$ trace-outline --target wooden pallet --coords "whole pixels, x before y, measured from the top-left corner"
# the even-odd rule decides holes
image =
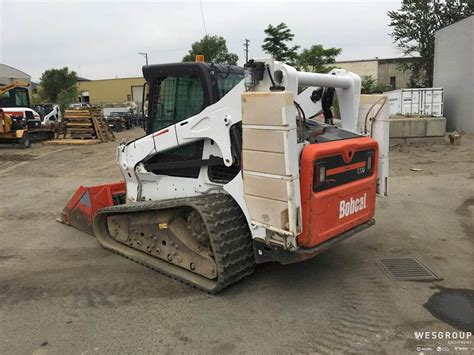
[[[99,107],[89,107],[91,108],[67,109],[64,114],[64,119],[66,122],[66,126],[67,134],[70,139],[83,140],[97,140],[101,142],[107,142],[115,140],[115,135],[110,131],[106,122],[102,115],[102,109]]]
[[[43,142],[44,145],[92,145],[101,143],[101,141],[97,139],[83,139],[85,140],[77,139],[58,139],[56,140],[51,140]]]
[[[112,141],[116,139],[114,135],[110,130],[106,121],[103,117],[99,117],[92,115],[92,119],[97,137],[103,141],[104,142]]]
[[[79,109],[68,109],[65,111],[64,118],[66,122],[66,126],[67,134],[71,139],[97,139],[91,117],[91,111],[87,108],[83,108]]]

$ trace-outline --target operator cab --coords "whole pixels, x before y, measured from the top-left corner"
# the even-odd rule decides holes
[[[28,89],[24,87],[16,87],[12,89],[3,93],[0,97],[0,108],[13,107],[30,107],[30,103]]]
[[[199,62],[179,63],[143,66],[143,74],[149,86],[148,105],[148,117],[145,131],[147,135],[164,129],[198,114],[207,107],[216,103],[244,79],[244,69],[237,66],[215,64]],[[202,166],[207,166],[207,174],[210,181],[217,183],[228,183],[240,170],[240,149],[235,148],[241,146],[241,124],[240,122],[231,127],[232,147],[235,152],[234,157],[235,164],[227,168],[219,156],[203,158],[205,139],[171,149],[152,156],[144,161],[145,165],[156,175],[162,175],[191,178],[198,178]]]
[[[244,78],[244,69],[237,66],[204,63],[199,62],[179,63],[143,66],[143,74],[149,86],[149,96],[148,119],[146,133],[150,134],[184,120],[197,114],[207,107],[217,102]]]

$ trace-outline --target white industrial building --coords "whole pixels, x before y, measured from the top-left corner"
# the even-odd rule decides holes
[[[474,16],[471,16],[441,29],[436,32],[435,37],[434,78],[434,87],[444,87],[444,115],[447,119],[447,126],[448,130],[463,130],[466,132],[474,133],[474,62]]]
[[[20,70],[5,64],[0,63],[0,85],[7,85],[12,83],[15,81],[21,81],[30,83],[31,81],[31,76],[28,74]]]

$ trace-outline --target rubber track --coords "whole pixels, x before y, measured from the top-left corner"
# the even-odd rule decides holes
[[[253,273],[255,266],[254,254],[251,235],[245,218],[240,208],[230,195],[220,193],[194,197],[169,200],[120,205],[101,209],[96,215],[94,221],[94,233],[103,247],[179,281],[208,293],[214,294]],[[120,244],[117,248],[106,244],[101,240],[105,237],[113,241],[108,232],[104,235],[107,228],[103,225],[108,215],[114,214],[146,212],[153,210],[169,209],[183,206],[195,209],[201,216],[206,226],[214,254],[218,276],[213,285],[209,286],[209,280],[203,283],[196,279],[196,274],[169,263],[179,272],[175,273],[168,271],[146,262],[140,257],[135,257],[136,250],[124,244],[116,242],[112,244]],[[187,273],[189,277],[182,277]],[[132,249],[128,253],[127,249]]]

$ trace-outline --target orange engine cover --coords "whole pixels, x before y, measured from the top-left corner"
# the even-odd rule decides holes
[[[376,185],[378,154],[378,145],[376,141],[367,137],[361,137],[308,145],[304,148],[301,157],[300,173],[303,229],[302,233],[298,238],[299,247],[312,248],[373,218],[375,209]]]

